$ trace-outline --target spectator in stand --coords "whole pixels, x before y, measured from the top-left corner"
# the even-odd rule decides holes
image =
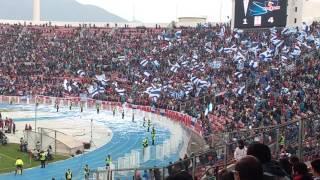
[[[234,157],[236,161],[238,161],[243,157],[247,155],[247,148],[246,148],[243,140],[239,140],[238,142],[238,146],[235,150],[234,153]]]
[[[311,163],[311,167],[313,176],[314,176],[314,180],[320,180],[320,159],[316,159],[315,161],[314,159]]]
[[[307,166],[305,163],[299,162],[300,163],[295,163],[293,166],[293,180],[312,180],[312,178],[309,173]]]
[[[190,159],[189,159],[187,154],[186,153],[183,160],[184,170],[187,171],[188,171],[189,167],[191,162],[190,163]]]
[[[288,158],[280,158],[279,163],[280,167],[284,170],[285,170],[285,171],[288,175],[292,175],[292,169],[293,165],[289,162]]]
[[[263,178],[263,171],[262,166],[258,159],[257,159],[253,156],[246,156],[244,157],[243,157],[237,162],[235,166],[234,177],[235,180],[262,180]]]
[[[192,180],[192,176],[187,172],[186,171],[182,171],[180,172],[170,176],[167,178],[165,179],[168,180]]]
[[[300,162],[299,158],[296,156],[290,156],[289,161],[292,166],[294,165],[292,164],[299,163]]]
[[[275,180],[279,179],[284,180],[290,180],[289,176],[280,166],[278,162],[274,161],[271,160],[271,154],[270,150],[268,146],[260,143],[254,143],[249,146],[247,151],[247,155],[251,155],[257,158],[262,164],[264,177],[263,180]]]
[[[221,180],[234,180],[234,176],[233,172],[229,171],[225,169],[223,170],[219,173],[218,179]]]

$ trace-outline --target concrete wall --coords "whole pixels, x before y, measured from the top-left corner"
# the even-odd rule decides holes
[[[320,19],[320,0],[304,0],[303,5],[303,12],[302,21],[303,21],[309,24],[310,23],[315,20],[319,21]]]
[[[291,26],[289,27],[296,26],[301,26],[302,22],[307,22],[305,23],[309,24],[316,20],[320,20],[320,0],[288,0],[288,13],[287,26]],[[297,12],[295,9],[297,6]],[[297,20],[295,24],[295,19]]]

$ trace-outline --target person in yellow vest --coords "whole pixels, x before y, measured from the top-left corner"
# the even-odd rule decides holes
[[[285,139],[284,135],[281,135],[278,143],[279,143],[280,149],[282,149],[285,145]]]
[[[148,138],[147,137],[143,140],[142,144],[143,148],[147,148],[148,146]]]
[[[109,169],[112,163],[112,159],[110,155],[108,155],[105,161],[106,161],[106,169]]]
[[[65,174],[65,176],[66,180],[72,180],[72,172],[69,168]]]
[[[41,168],[45,168],[46,155],[43,150],[42,152],[41,150],[40,155]]]
[[[17,174],[18,170],[22,171],[21,172],[21,176],[23,171],[23,166],[24,164],[21,158],[19,156],[16,160],[15,165],[16,166],[15,175]]]

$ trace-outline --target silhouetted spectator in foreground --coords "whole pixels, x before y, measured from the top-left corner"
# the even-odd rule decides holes
[[[185,171],[181,171],[181,172],[175,174],[175,175],[170,176],[165,180],[192,180],[192,176],[187,172]]]
[[[320,159],[315,159],[317,160],[313,160],[311,163],[311,167],[314,178],[314,180],[320,180]]]
[[[295,163],[293,166],[293,180],[312,180],[312,178],[309,173],[308,170],[307,165],[305,163],[299,162],[300,163]]]
[[[263,180],[290,180],[290,179],[287,173],[280,167],[279,163],[276,162],[271,160],[271,154],[270,150],[268,146],[260,143],[254,143],[249,146],[247,151],[247,155],[251,155],[257,158],[262,164],[264,177],[263,176]]]

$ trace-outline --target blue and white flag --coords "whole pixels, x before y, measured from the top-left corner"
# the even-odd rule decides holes
[[[144,67],[148,64],[148,60],[146,59],[145,59],[141,61],[140,64],[141,65]]]
[[[271,89],[271,87],[268,83],[268,85],[265,89],[266,92],[269,92]]]
[[[289,60],[288,59],[286,56],[282,55],[281,58],[282,62],[283,61]]]
[[[297,29],[293,27],[294,28],[284,28],[281,33],[281,34],[286,35],[294,34],[297,33]]]
[[[85,71],[82,70],[78,70],[77,73],[80,77],[84,77],[86,75]]]
[[[159,67],[160,65],[158,61],[156,60],[152,62],[155,66]]]
[[[150,95],[149,96],[150,98],[154,98],[153,97],[159,98],[161,93],[161,88],[158,88],[150,87],[144,92]]]
[[[213,105],[210,101],[210,104],[208,106],[208,111],[211,112],[213,111]]]
[[[149,72],[144,72],[144,75],[148,77],[151,75]]]
[[[68,80],[64,79],[64,81],[63,86],[65,90],[71,92],[72,88],[69,83]]]
[[[92,98],[99,94],[101,94],[105,92],[105,91],[104,87],[99,87],[101,86],[96,87],[90,86],[88,89],[89,94]]]
[[[256,61],[251,60],[249,64],[251,67],[256,68],[259,66],[259,63]]]
[[[198,82],[198,86],[201,88],[208,88],[210,85],[210,83],[206,81],[202,80],[201,80],[199,81]]]
[[[222,64],[222,62],[220,61],[214,61],[211,63],[209,63],[210,65],[213,69],[217,69],[221,68]]]
[[[300,47],[296,45],[293,50],[290,54],[290,56],[295,57],[297,57],[301,55],[301,51]]]
[[[201,81],[199,78],[195,77],[191,77],[191,82],[196,85],[197,85],[199,81]]]
[[[234,57],[234,61],[237,61],[238,62],[242,60],[245,61],[246,59],[243,55],[242,53],[238,52]]]
[[[245,88],[245,86],[240,87],[237,91],[238,96],[239,95],[243,95]]]
[[[175,33],[175,37],[178,39],[180,39],[182,34],[182,30],[180,30]]]
[[[264,52],[259,55],[260,59],[264,61],[268,61],[272,60],[273,56],[272,50],[268,50]]]
[[[223,52],[227,54],[232,54],[230,53],[236,52],[237,49],[235,48],[223,48]]]
[[[177,63],[170,68],[171,71],[176,73],[180,67],[181,66]]]
[[[121,61],[123,61],[127,58],[124,56],[118,56],[118,60]]]
[[[120,95],[124,95],[126,91],[125,89],[121,88],[115,88],[115,91]]]
[[[243,75],[241,72],[240,72],[236,72],[234,75],[239,79],[244,76]]]
[[[96,79],[104,86],[106,85],[108,80],[106,80],[105,74],[100,74],[102,75],[95,75]]]
[[[187,67],[189,63],[188,61],[184,61],[182,63],[181,61],[181,65],[184,67]]]

